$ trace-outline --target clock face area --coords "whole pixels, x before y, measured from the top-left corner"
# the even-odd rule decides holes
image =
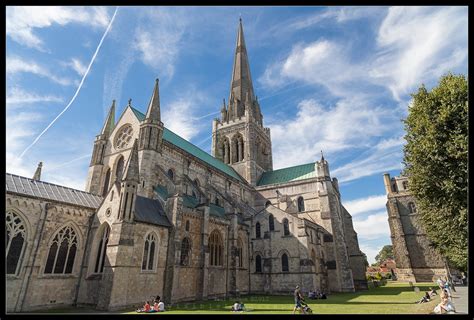
[[[123,149],[129,146],[130,146],[132,140],[133,132],[132,126],[128,124],[124,124],[119,130],[116,135],[114,144],[116,149]]]

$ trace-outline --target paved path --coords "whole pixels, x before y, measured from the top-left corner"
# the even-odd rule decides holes
[[[467,314],[468,312],[468,287],[466,286],[455,286],[456,292],[452,291],[452,300],[455,307],[457,313],[463,313]]]

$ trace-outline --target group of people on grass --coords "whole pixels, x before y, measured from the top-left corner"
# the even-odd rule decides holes
[[[165,311],[165,308],[163,300],[162,302],[160,296],[157,296],[153,301],[153,307],[150,303],[150,301],[146,301],[143,307],[136,310],[136,312],[142,313],[142,312],[146,313],[163,312]]]
[[[327,299],[327,297],[326,293],[318,289],[313,290],[309,291],[308,296],[309,299]]]
[[[447,277],[446,276],[445,280],[438,278],[437,283],[440,289],[441,290],[440,295],[441,302],[434,308],[433,313],[439,314],[450,313],[455,313],[456,311],[453,303],[452,300],[451,290],[455,291],[454,285],[449,281]]]

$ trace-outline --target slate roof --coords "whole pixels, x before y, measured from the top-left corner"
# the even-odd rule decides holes
[[[70,188],[42,181],[32,179],[8,173],[6,173],[6,191],[22,195],[60,202],[90,208],[97,209],[102,201],[102,197],[83,191]]]
[[[199,204],[199,200],[194,197],[187,195],[183,195],[183,206],[190,208],[196,208]]]
[[[256,186],[261,186],[288,182],[301,180],[316,177],[315,163],[310,163],[287,168],[284,168],[272,171],[264,172],[261,177]]]
[[[241,177],[235,172],[233,168],[199,148],[170,130],[164,127],[163,135],[163,139],[174,145],[179,148],[203,161],[209,165],[222,172],[240,181],[243,181]],[[131,107],[133,112],[139,121],[143,121],[145,119],[145,115],[135,108]]]
[[[225,210],[224,208],[211,203],[210,202],[209,207],[210,209],[209,214],[214,216],[221,217],[221,218],[225,217]]]
[[[164,186],[158,185],[154,187],[154,191],[165,201],[168,197],[168,191],[166,187]]]
[[[158,225],[168,227],[172,226],[167,217],[161,204],[158,200],[148,198],[137,195],[135,205],[135,213],[134,220],[138,221]]]

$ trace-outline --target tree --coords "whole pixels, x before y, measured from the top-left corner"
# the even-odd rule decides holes
[[[408,110],[408,116],[404,121],[406,133],[405,138],[407,142],[404,148],[404,162],[405,166],[403,174],[408,177],[410,191],[415,197],[420,220],[430,241],[453,266],[466,271],[468,254],[467,204],[468,124],[468,86],[466,76],[449,74],[442,76],[438,85],[429,92],[423,84],[416,93],[412,94],[413,101]]]
[[[379,265],[387,259],[394,259],[393,249],[392,245],[385,245],[375,257],[377,265]]]

